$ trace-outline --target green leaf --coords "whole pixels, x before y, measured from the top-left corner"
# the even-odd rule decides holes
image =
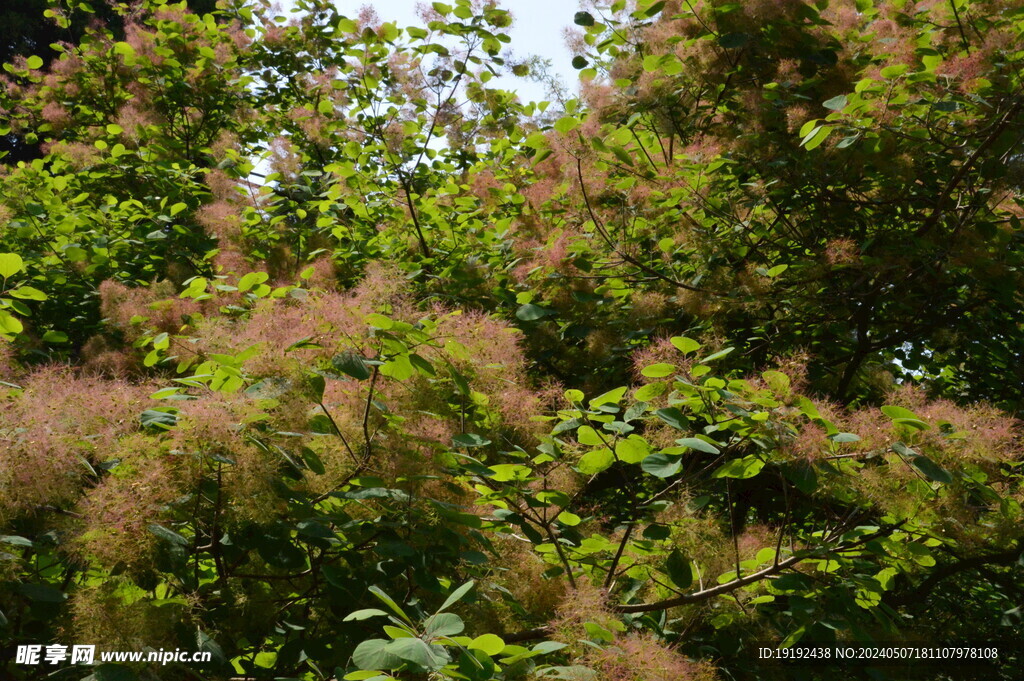
[[[669,555],[666,561],[665,570],[669,577],[677,588],[684,590],[691,586],[693,579],[693,571],[690,562],[677,550],[673,550]]]
[[[666,525],[656,523],[650,525],[643,530],[642,535],[645,539],[649,539],[655,541],[659,541],[667,539],[671,536],[671,527]]]
[[[688,337],[672,337],[670,341],[672,345],[685,354],[695,352],[702,347],[700,343]]]
[[[302,458],[308,468],[317,475],[325,475],[326,469],[320,457],[311,449],[305,446],[302,450]]]
[[[574,69],[580,70],[586,68],[589,64],[588,60],[582,56],[578,55],[573,57],[571,64]]]
[[[702,359],[701,362],[705,363],[714,361],[726,356],[731,353],[735,349],[733,347],[729,347],[714,353]]]
[[[634,435],[624,439],[620,439],[615,446],[615,453],[618,459],[626,463],[632,464],[641,462],[649,455],[651,447],[644,439]]]
[[[949,484],[953,482],[953,477],[950,472],[937,464],[929,458],[916,452],[902,443],[897,442],[892,445],[892,449],[898,453],[909,459],[909,463],[928,479],[937,482],[945,484]]]
[[[60,344],[67,343],[69,339],[66,333],[58,331],[51,330],[44,333],[42,340],[48,343]]]
[[[579,516],[570,512],[565,511],[558,514],[557,521],[566,526],[572,527],[580,524],[583,520]]]
[[[324,394],[326,387],[326,382],[324,377],[318,374],[313,374],[308,377],[308,383],[312,391],[312,395],[315,402],[320,403],[323,401]]]
[[[190,540],[180,534],[161,525],[156,523],[150,523],[148,527],[153,534],[170,543],[184,548],[190,546]]]
[[[565,116],[556,121],[553,127],[557,131],[564,134],[573,131],[580,125],[580,121],[576,117],[570,116]]]
[[[618,404],[628,389],[624,386],[608,391],[590,400],[589,406],[592,410],[604,404],[613,403]]]
[[[432,670],[441,667],[447,660],[440,657],[442,648],[429,646],[426,642],[418,638],[400,638],[388,643],[385,647],[386,652],[426,669]],[[432,648],[436,648],[436,652]]]
[[[605,470],[611,466],[615,459],[613,452],[609,449],[604,447],[599,449],[593,450],[583,455],[580,459],[577,465],[579,472],[588,475],[599,473]]]
[[[24,265],[22,258],[18,254],[10,253],[0,253],[0,277],[8,278],[21,271]]]
[[[386,650],[386,646],[392,641],[384,639],[369,639],[358,644],[352,654],[353,663],[361,669],[374,670],[398,668],[402,662],[402,658]]]
[[[15,298],[29,300],[43,301],[47,300],[47,295],[42,291],[30,286],[22,285],[9,291],[8,294]]]
[[[636,390],[634,394],[635,399],[640,402],[648,402],[664,393],[668,388],[667,384],[663,382],[652,382]]]
[[[574,24],[586,27],[593,26],[595,22],[594,18],[589,12],[583,11],[575,12],[574,19]]]
[[[907,409],[897,406],[888,405],[881,407],[882,412],[891,418],[894,424],[909,426],[918,430],[925,430],[930,429],[930,426],[922,420],[918,418],[916,414]]]
[[[26,64],[29,69],[40,69],[44,63],[43,59],[35,55],[31,55],[26,60]]]
[[[394,678],[389,675],[382,673],[378,670],[362,670],[356,671],[340,676],[340,668],[336,668],[335,673],[335,678],[343,679],[346,681],[388,681]]]
[[[851,433],[840,432],[828,437],[834,442],[839,443],[847,443],[860,441],[861,438],[858,435]]]
[[[717,41],[723,48],[730,49],[736,49],[742,47],[748,43],[749,37],[747,34],[739,32],[735,32],[721,35]]]
[[[453,442],[456,447],[462,447],[466,448],[481,447],[491,444],[492,441],[478,434],[470,433],[464,433],[453,436]]]
[[[536,321],[552,313],[548,310],[533,304],[524,304],[519,307],[516,312],[516,317],[522,321]]]
[[[450,607],[460,600],[472,589],[475,584],[475,582],[471,580],[460,586],[452,592],[437,611],[439,613]]]
[[[0,310],[0,335],[11,336],[21,333],[23,330],[23,324],[15,317],[6,311],[1,309]]]
[[[823,106],[828,109],[835,111],[840,111],[847,106],[848,102],[846,95],[839,95],[824,102]]]
[[[461,617],[452,613],[438,613],[428,618],[424,623],[424,629],[426,636],[431,638],[453,636],[459,634],[464,630],[465,626]]]
[[[237,286],[239,291],[244,292],[259,284],[266,282],[270,276],[265,272],[250,272],[243,276],[239,281]]]
[[[803,460],[790,463],[783,468],[783,472],[786,478],[801,492],[808,495],[812,494],[817,489],[817,475],[812,464]]]
[[[681,469],[681,457],[668,455],[659,453],[649,455],[641,462],[641,467],[644,472],[659,478],[668,478],[678,473]]]
[[[819,119],[813,119],[806,122],[799,130],[798,134],[802,139],[810,134],[812,130],[816,129],[817,125]]]
[[[618,160],[624,164],[630,166],[634,166],[634,162],[632,157],[622,146],[614,145],[611,150]]]
[[[25,537],[14,535],[0,535],[0,542],[12,545],[12,546],[31,547],[33,546],[33,542]]]
[[[713,473],[713,477],[720,478],[749,479],[759,474],[764,465],[764,461],[755,456],[749,456],[732,460],[720,467]]]
[[[908,64],[895,64],[881,69],[880,74],[883,78],[890,79],[896,78],[907,72],[910,68]]]
[[[643,13],[644,17],[652,17],[662,11],[667,3],[666,0],[660,0],[648,8]]]
[[[790,393],[791,381],[787,375],[781,372],[773,370],[769,370],[762,373],[762,377],[767,383],[773,392],[783,395],[787,395]]]
[[[380,368],[380,373],[385,376],[392,378],[398,381],[404,381],[415,375],[417,371],[408,355],[403,354],[386,361]]]
[[[168,430],[176,425],[177,421],[177,410],[170,410],[163,408],[145,410],[140,416],[140,422],[143,427],[149,427],[164,430]]]
[[[351,613],[343,619],[344,622],[353,621],[360,621],[379,616],[387,616],[388,613],[379,609],[374,609],[362,609]]]
[[[362,356],[352,351],[346,351],[332,358],[331,363],[334,368],[343,373],[358,380],[364,380],[371,377],[372,372]]]
[[[646,377],[655,378],[660,378],[671,375],[676,369],[676,365],[665,363],[658,363],[644,367],[641,371],[641,374]]]
[[[499,654],[506,648],[506,644],[503,639],[496,635],[492,634],[484,634],[477,637],[467,645],[467,648],[474,650],[480,650],[492,657]]]
[[[371,313],[364,318],[365,323],[373,327],[383,330],[390,330],[395,324],[393,320],[386,316],[378,313]]]
[[[590,426],[580,426],[577,431],[577,438],[580,444],[591,446],[603,446],[605,443],[601,436]]]
[[[80,262],[86,260],[88,254],[86,250],[77,246],[69,246],[64,249],[64,254],[67,259],[73,262]]]
[[[820,126],[816,128],[802,140],[801,144],[805,149],[809,151],[814,149],[821,145],[834,129],[830,126]]]
[[[397,615],[407,622],[411,623],[411,620],[405,612],[388,594],[378,587],[374,585],[369,587],[368,586],[368,591],[388,606]]]
[[[675,441],[678,445],[690,448],[691,449],[704,452],[710,454],[719,454],[720,450],[714,445],[704,440],[697,438],[682,438]]]
[[[910,419],[919,420],[919,418],[914,412],[902,407],[891,405],[886,405],[881,407],[881,411],[886,415],[893,419]]]
[[[410,364],[417,368],[415,370],[426,376],[435,376],[438,374],[434,370],[434,366],[421,356],[414,352],[409,357]]]
[[[19,584],[16,589],[22,594],[31,600],[38,602],[53,603],[60,603],[67,599],[68,595],[62,591],[54,587],[43,584]]]
[[[681,430],[686,430],[689,426],[689,420],[677,407],[669,407],[655,411],[656,415],[664,422],[676,429]]]

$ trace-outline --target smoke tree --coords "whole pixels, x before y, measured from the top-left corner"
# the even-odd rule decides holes
[[[757,663],[757,645],[880,641],[987,642],[1021,637],[1021,292],[1022,9],[1001,0],[588,3],[569,35],[580,77],[579,97],[531,104],[494,84],[498,75],[524,76],[537,61],[512,60],[506,47],[512,14],[490,1],[424,5],[418,26],[398,26],[365,9],[349,17],[327,0],[303,0],[285,17],[265,3],[222,0],[216,10],[148,0],[112,7],[117,26],[94,21],[77,42],[54,44],[59,57],[15,56],[0,81],[1,134],[40,150],[40,159],[0,158],[0,627],[5,678],[38,678],[40,668],[14,664],[15,645],[76,642],[111,650],[177,648],[212,652],[213,663],[70,665],[59,679],[556,679],[644,681],[790,678],[794,670]],[[864,678],[957,678],[954,667],[871,668]],[[51,6],[47,16],[65,27],[91,12],[81,3]],[[985,678],[1013,678],[1017,651],[1005,648]]]

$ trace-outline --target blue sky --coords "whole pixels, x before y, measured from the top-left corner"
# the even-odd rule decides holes
[[[505,0],[498,3],[513,14],[515,22],[509,33],[512,41],[508,46],[517,57],[522,58],[532,55],[538,55],[552,60],[554,72],[560,76],[571,92],[576,92],[578,73],[571,65],[572,56],[566,47],[562,34],[563,28],[573,25],[574,14],[579,9],[577,0]],[[426,0],[336,0],[336,5],[343,14],[354,16],[362,6],[368,5],[373,7],[383,21],[395,21],[400,26],[417,25],[421,23],[415,12],[417,3],[431,4]],[[542,85],[523,79],[509,78],[494,83],[501,87],[518,91],[522,100],[540,100],[544,98],[544,89]]]

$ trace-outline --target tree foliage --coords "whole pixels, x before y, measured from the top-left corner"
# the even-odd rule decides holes
[[[38,678],[5,652],[25,643],[90,642],[105,650],[177,648],[212,652],[212,664],[69,666],[60,678],[623,680],[824,678],[837,669],[794,670],[757,663],[757,645],[882,641],[983,642],[1020,639],[1024,559],[1021,530],[1022,276],[1020,156],[1024,11],[1008,0],[593,3],[575,14],[579,97],[527,104],[494,80],[539,63],[507,58],[511,14],[490,2],[432,3],[415,27],[383,21],[370,10],[348,17],[327,0],[301,0],[290,18],[263,3],[222,1],[216,10],[144,0],[56,45],[57,59],[23,54],[7,63],[0,90],[1,133],[40,147],[40,159],[0,158],[0,617],[6,677]],[[869,678],[1013,678],[1018,652],[1011,646],[981,672],[948,665],[842,670]],[[58,22],[90,8],[79,3],[49,12]]]

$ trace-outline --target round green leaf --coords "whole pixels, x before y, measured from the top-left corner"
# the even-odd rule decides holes
[[[9,313],[3,310],[0,310],[0,335],[15,335],[23,331],[23,324],[15,317]]]
[[[591,446],[600,446],[604,445],[604,441],[598,433],[590,426],[581,426],[577,431],[577,438],[580,444]]]
[[[680,589],[686,589],[693,583],[693,573],[691,564],[678,550],[674,550],[669,555],[666,561],[665,570],[672,582]]]
[[[458,447],[481,447],[491,444],[490,440],[480,435],[471,433],[463,433],[453,437],[453,443]]]
[[[861,439],[857,434],[841,432],[830,436],[830,438],[833,442],[840,443],[847,443],[859,441]]]
[[[575,526],[580,524],[581,519],[578,515],[568,512],[562,512],[557,516],[557,520],[564,525],[569,526]]]
[[[676,369],[675,365],[667,363],[657,363],[643,368],[641,372],[642,376],[653,378],[660,378],[671,375]]]
[[[645,440],[637,436],[631,436],[624,439],[620,439],[615,446],[615,451],[617,458],[624,462],[632,464],[641,462],[649,455],[651,447]]]
[[[354,664],[361,669],[375,670],[396,668],[402,664],[402,658],[384,648],[391,642],[384,639],[371,639],[362,642],[353,650],[352,659]]]
[[[574,19],[574,24],[586,27],[593,26],[595,22],[594,18],[589,12],[583,11],[575,12]]]
[[[541,319],[549,314],[549,311],[541,307],[530,303],[532,304],[525,304],[519,307],[516,313],[516,317],[522,321],[535,321]]]
[[[738,459],[735,459],[718,468],[712,475],[716,478],[725,478],[746,479],[754,477],[759,474],[764,465],[764,461],[755,456],[749,456]]]
[[[823,104],[824,107],[834,111],[840,111],[847,106],[848,102],[846,95],[839,95],[837,96],[825,101]]]
[[[669,340],[676,348],[685,354],[697,351],[702,347],[700,343],[687,337],[674,337]]]
[[[886,405],[881,407],[881,411],[886,415],[893,419],[912,419],[919,420],[919,417],[913,412],[905,408],[893,405]]]
[[[350,351],[346,351],[332,358],[331,363],[334,368],[341,372],[358,380],[364,380],[370,378],[372,373],[364,358],[358,354]]]
[[[610,449],[606,448],[599,448],[582,455],[577,465],[579,472],[588,475],[596,474],[605,470],[611,466],[614,461],[614,455]]]
[[[439,613],[428,618],[425,623],[425,632],[427,636],[433,638],[440,637],[453,636],[460,633],[464,630],[465,626],[461,617],[452,613]]]
[[[21,271],[23,267],[23,260],[18,254],[10,253],[0,253],[0,277],[7,278]]]
[[[641,468],[647,473],[656,477],[663,478],[668,478],[678,473],[681,468],[681,458],[677,456],[673,456],[657,453],[646,457],[641,464]]]
[[[654,382],[643,386],[635,391],[634,396],[637,401],[644,402],[648,402],[664,393],[668,387],[666,383],[662,382]]]
[[[492,634],[484,634],[476,638],[468,644],[467,648],[474,650],[480,650],[491,656],[499,655],[505,649],[506,645],[504,641],[499,636]]]
[[[681,430],[685,430],[689,427],[689,422],[686,416],[677,408],[672,407],[657,410],[656,415],[664,422],[676,429]]]
[[[27,300],[31,300],[42,301],[47,300],[47,295],[42,291],[30,286],[23,285],[9,291],[8,292],[10,296],[17,298]]]

